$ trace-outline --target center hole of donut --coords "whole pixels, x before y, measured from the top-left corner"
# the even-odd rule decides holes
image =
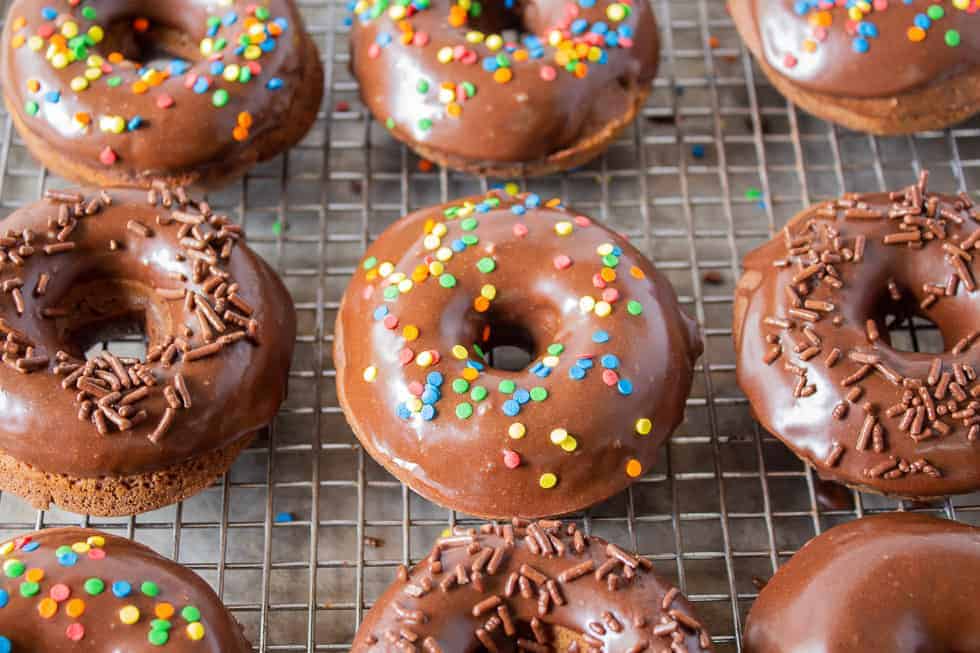
[[[85,352],[85,359],[92,359],[100,356],[102,351],[108,350],[119,357],[145,359],[148,347],[144,313],[133,313],[119,316],[101,323],[91,324],[83,330],[74,332],[70,339],[77,349]]]
[[[514,2],[485,2],[472,4],[479,9],[471,11],[467,18],[465,27],[467,31],[478,31],[488,35],[493,34],[501,34],[505,39],[510,40],[527,31],[522,18],[522,12],[513,6]]]
[[[199,45],[184,31],[163,22],[141,16],[129,16],[111,21],[106,27],[104,39],[99,45],[100,53],[107,58],[114,53],[120,53],[127,62],[160,70],[165,69],[173,60],[182,60],[195,61],[201,58]]]
[[[874,319],[881,335],[893,349],[900,351],[938,354],[947,350],[945,338],[939,326],[929,318],[919,306],[921,300],[920,293],[913,293],[909,290],[892,285],[887,292],[880,298]]]
[[[490,320],[483,328],[481,348],[487,356],[487,362],[492,368],[508,371],[520,371],[527,368],[536,355],[536,347],[534,338],[530,330],[518,323]]]

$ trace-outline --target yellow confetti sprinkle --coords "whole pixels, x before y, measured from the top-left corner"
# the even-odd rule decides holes
[[[376,367],[372,365],[364,369],[363,375],[363,379],[367,382],[373,382],[377,379],[378,371]]]
[[[637,434],[642,435],[646,435],[650,433],[652,429],[652,421],[647,418],[641,418],[636,421],[635,426],[635,430]]]
[[[519,439],[523,438],[526,434],[526,428],[524,424],[520,422],[513,422],[508,428],[508,434],[510,438],[515,439]]]
[[[539,486],[544,489],[549,489],[553,488],[557,485],[558,481],[557,477],[554,473],[548,472],[541,475],[539,479]]]
[[[119,615],[120,621],[125,624],[130,625],[137,623],[140,617],[140,611],[136,606],[128,605],[119,610]]]

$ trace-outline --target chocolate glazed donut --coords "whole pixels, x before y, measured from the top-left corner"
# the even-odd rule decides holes
[[[67,178],[91,185],[148,186],[156,178],[172,185],[193,183],[215,185],[242,174],[258,162],[273,157],[298,142],[314,122],[322,96],[323,74],[316,47],[304,30],[302,18],[292,0],[229,1],[201,0],[104,0],[97,3],[62,0],[16,0],[11,2],[2,37],[2,84],[6,107],[31,152],[45,165]]]
[[[729,6],[739,32],[772,84],[786,97],[810,113],[852,129],[879,134],[897,134],[944,128],[976,114],[980,105],[980,17],[975,0],[961,3],[922,0],[836,4],[805,0],[729,0]]]
[[[647,0],[519,0],[515,2],[458,2],[454,0],[396,3],[385,0],[362,0],[356,4],[351,43],[351,68],[359,83],[362,100],[391,134],[430,160],[468,172],[503,177],[546,174],[579,166],[600,154],[621,130],[630,124],[643,105],[657,70],[659,41],[655,20]],[[516,43],[506,40],[511,30],[520,33]]]
[[[75,528],[58,528],[31,533],[0,543],[0,557],[5,573],[0,582],[0,650],[22,653],[33,651],[52,653],[83,651],[143,651],[157,649],[175,653],[247,653],[252,650],[235,618],[224,607],[209,585],[191,570],[161,556],[141,544],[95,530]]]
[[[695,324],[680,309],[670,283],[625,238],[571,210],[532,194],[513,196],[497,191],[416,212],[396,222],[372,245],[345,294],[337,317],[334,353],[339,401],[358,439],[378,462],[418,493],[435,502],[471,514],[499,518],[557,515],[588,507],[620,491],[654,464],[660,446],[682,419],[701,343]],[[507,347],[523,349],[530,363],[510,366],[497,352]]]
[[[902,512],[863,518],[833,528],[807,543],[767,584],[752,607],[745,627],[744,650],[748,653],[841,653],[859,651],[870,653],[944,653],[980,651],[980,624],[976,613],[980,600],[980,529],[951,521]]]
[[[738,380],[761,424],[825,477],[858,488],[897,496],[925,498],[965,492],[980,488],[980,382],[976,376],[980,366],[980,302],[975,275],[980,228],[976,208],[965,194],[955,198],[927,192],[925,172],[917,184],[893,193],[851,194],[809,208],[790,221],[781,235],[748,255],[744,261],[745,272],[736,289],[734,328]],[[917,314],[932,320],[938,327],[946,348],[941,354],[900,351],[892,346],[885,319],[891,314],[900,320]]]
[[[427,558],[410,570],[400,566],[398,577],[368,614],[355,637],[352,653],[387,650],[459,653],[526,651],[537,653],[593,652],[620,653],[694,653],[712,650],[710,637],[684,595],[653,574],[651,562],[598,538],[585,536],[575,525],[552,521],[528,523],[515,520],[514,525],[487,524],[478,529],[459,529],[451,536],[438,540]]]
[[[4,221],[0,247],[0,334],[3,338],[3,363],[0,367],[0,486],[44,509],[51,502],[74,511],[102,515],[123,515],[159,508],[201,491],[225,471],[257,431],[272,420],[284,396],[295,331],[295,318],[290,297],[273,270],[242,243],[240,227],[178,189],[145,191],[49,190],[46,199],[16,211]],[[85,360],[89,346],[134,327],[144,331],[149,347],[145,359],[121,357],[106,350]]]

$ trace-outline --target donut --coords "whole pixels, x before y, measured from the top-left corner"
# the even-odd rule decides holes
[[[362,101],[391,134],[425,158],[445,166],[477,174],[505,177],[542,175],[577,167],[602,153],[613,139],[633,121],[643,106],[657,71],[659,43],[656,22],[647,0],[527,0],[483,3],[467,0],[414,0],[405,3],[386,0],[358,0],[354,6],[350,42],[351,70],[357,80]]]
[[[889,653],[934,653],[977,650],[980,645],[980,624],[975,616],[980,597],[980,529],[956,522],[917,514],[891,513],[862,518],[836,526],[807,543],[764,587],[748,615],[742,649],[748,653],[802,653],[806,651]]]
[[[470,514],[490,518],[557,516],[592,505],[625,488],[654,464],[659,448],[682,419],[701,342],[695,323],[680,310],[671,283],[623,237],[552,199],[496,191],[416,212],[397,221],[370,246],[342,299],[336,323],[334,352],[338,399],[353,430],[368,453],[404,483],[430,501]]]
[[[0,585],[0,652],[9,653],[79,651],[131,651],[160,650],[173,652],[246,653],[252,650],[239,625],[206,582],[189,569],[159,555],[142,544],[95,530],[69,527],[45,530],[19,536],[0,544],[0,558],[4,573]]]
[[[274,157],[299,141],[313,124],[323,92],[323,73],[316,47],[304,30],[303,22],[293,0],[225,1],[195,0],[108,2],[69,0],[13,0],[2,33],[2,86],[6,108],[27,147],[41,163],[77,184],[148,187],[155,178],[171,185],[216,185],[241,175],[260,161]]]
[[[587,536],[574,525],[552,520],[528,523],[516,519],[513,525],[487,524],[477,528],[461,529],[437,541],[428,556],[410,570],[400,565],[397,577],[371,609],[355,636],[352,652],[391,651],[438,653],[473,651],[587,652],[628,653],[693,653],[713,650],[709,633],[695,615],[692,605],[679,591],[654,573],[652,562],[600,538]]]
[[[48,190],[45,199],[18,210],[5,219],[0,237],[0,389],[0,487],[44,509],[51,503],[73,511],[99,515],[127,515],[166,506],[202,490],[223,474],[257,431],[272,420],[284,396],[295,333],[295,318],[290,296],[273,270],[243,243],[240,227],[202,202],[191,200],[183,189],[105,190],[85,189]],[[133,332],[145,335],[146,355],[125,356],[109,349],[93,353],[93,344]]]
[[[925,172],[914,185],[891,193],[851,193],[806,209],[789,222],[779,236],[745,256],[745,271],[735,290],[734,321],[737,378],[759,422],[825,478],[864,490],[904,497],[927,498],[972,491],[980,486],[980,382],[976,379],[980,364],[980,295],[977,290],[976,244],[980,239],[980,218],[969,197],[929,193]],[[945,350],[939,353],[905,351],[893,345],[889,328],[915,315],[932,321],[938,328]]]
[[[980,105],[980,4],[975,0],[944,1],[914,0],[883,2],[854,2],[814,0],[729,0],[729,8],[739,33],[771,83],[783,95],[809,113],[851,129],[885,135],[900,134],[944,128],[976,114]]]

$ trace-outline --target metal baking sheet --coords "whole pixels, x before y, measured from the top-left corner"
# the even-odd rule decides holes
[[[572,173],[533,180],[512,180],[543,195],[554,195],[626,233],[671,278],[685,306],[702,324],[706,343],[684,423],[665,450],[658,466],[623,494],[576,516],[587,529],[653,557],[660,573],[674,580],[696,602],[720,652],[738,651],[743,620],[763,581],[809,538],[837,523],[871,512],[897,509],[922,510],[980,524],[980,494],[929,504],[911,504],[827,488],[778,442],[759,429],[734,381],[730,320],[733,288],[742,255],[765,240],[803,205],[848,191],[906,186],[922,168],[930,168],[932,188],[968,192],[980,202],[980,120],[946,131],[899,138],[876,138],[839,129],[796,110],[771,88],[745,51],[721,0],[653,0],[664,38],[660,76],[643,114],[603,157]],[[326,66],[326,97],[315,127],[299,146],[208,198],[246,226],[251,242],[279,271],[293,294],[300,322],[288,399],[275,421],[217,485],[181,505],[127,519],[95,519],[54,510],[37,512],[12,495],[0,495],[0,537],[42,526],[83,524],[129,535],[192,567],[215,586],[259,651],[347,651],[358,623],[391,578],[398,563],[418,560],[445,527],[470,520],[421,500],[389,476],[359,448],[337,404],[331,351],[335,313],[347,279],[369,240],[405,212],[483,189],[496,182],[430,167],[394,141],[365,113],[348,70],[346,8],[340,0],[300,1]],[[45,188],[65,185],[35,164],[4,112],[0,114],[0,216],[40,197]],[[930,330],[920,325],[908,341],[927,345]]]

